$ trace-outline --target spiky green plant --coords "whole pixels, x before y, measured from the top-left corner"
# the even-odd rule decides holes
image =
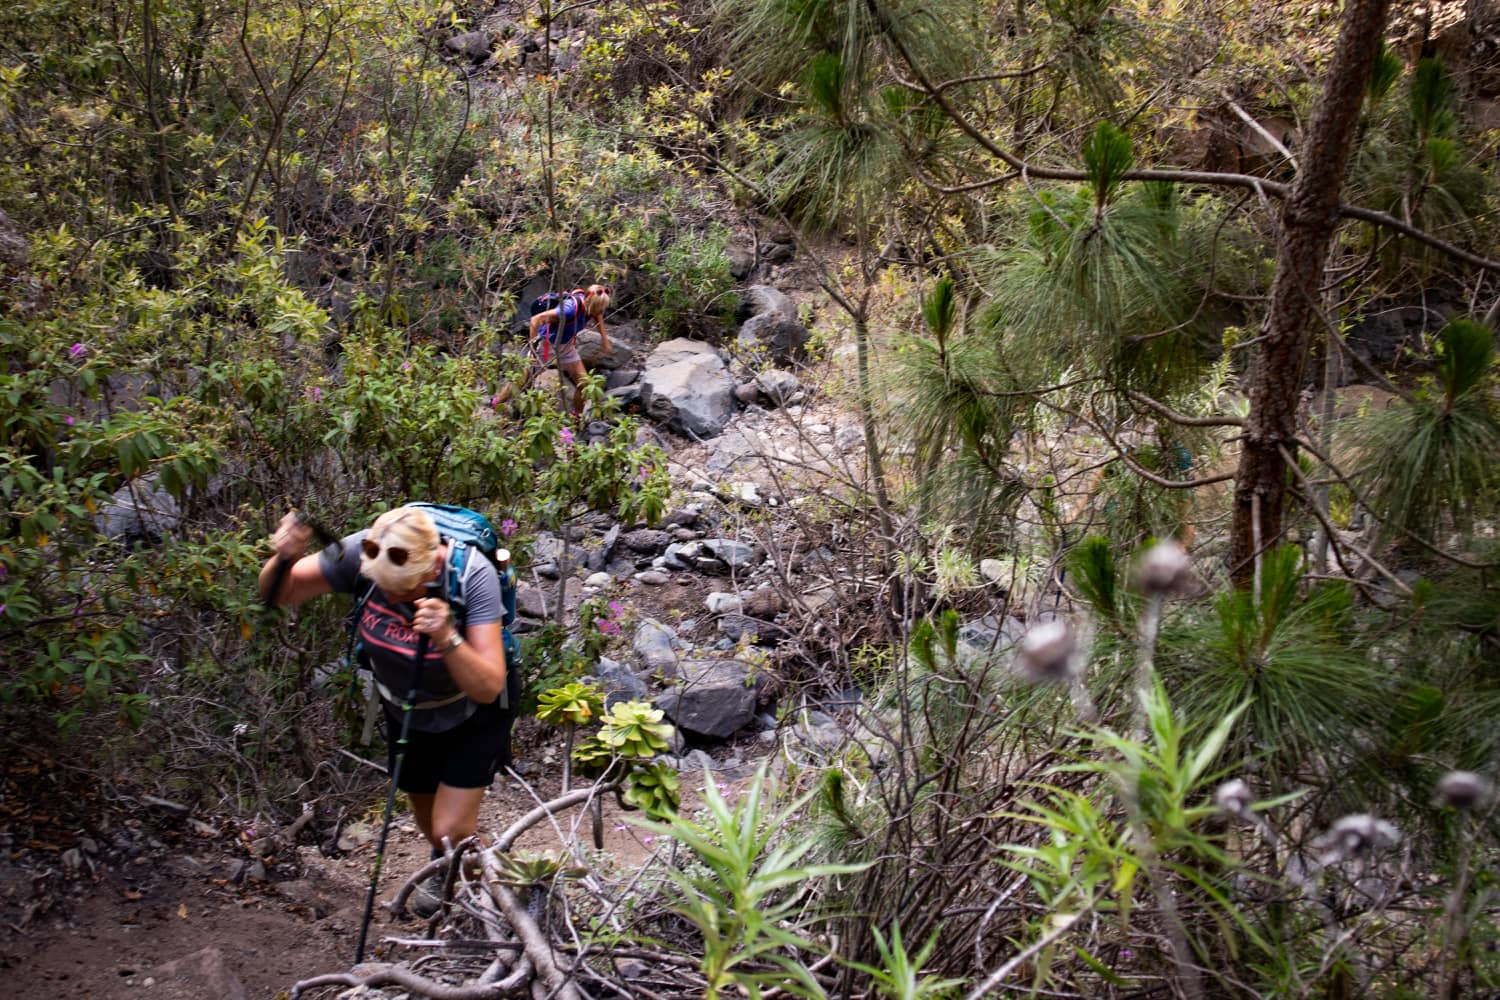
[[[1478,517],[1495,510],[1499,485],[1494,457],[1500,454],[1500,424],[1488,393],[1490,367],[1494,352],[1493,335],[1486,327],[1469,319],[1454,319],[1436,337],[1436,383],[1419,389],[1411,402],[1353,420],[1344,429],[1361,457],[1355,483],[1380,520],[1387,539],[1408,531],[1429,539],[1442,528],[1468,529]]]
[[[704,1000],[712,1000],[741,988],[753,996],[771,982],[800,996],[823,996],[823,992],[798,956],[818,953],[824,949],[805,935],[809,921],[803,914],[803,895],[826,877],[857,872],[867,866],[843,864],[800,865],[814,843],[788,835],[789,826],[814,792],[802,796],[777,809],[763,764],[732,807],[706,775],[704,785],[705,820],[699,821],[677,814],[662,822],[639,821],[639,825],[674,840],[689,851],[702,868],[669,872],[681,895],[670,905],[702,934],[701,970],[707,980]]]
[[[1278,780],[1287,781],[1307,767],[1322,771],[1343,758],[1353,739],[1388,700],[1391,687],[1389,671],[1366,656],[1350,638],[1356,634],[1349,588],[1339,583],[1304,585],[1300,550],[1285,545],[1263,556],[1259,589],[1232,590],[1214,598],[1211,616],[1194,607],[1164,626],[1159,661],[1163,677],[1180,708],[1194,718],[1219,718],[1243,704],[1247,707],[1232,750],[1239,758],[1262,758]]]

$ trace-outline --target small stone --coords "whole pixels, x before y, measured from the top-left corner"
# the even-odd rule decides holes
[[[613,577],[607,572],[600,571],[594,573],[587,577],[584,583],[585,586],[596,590],[608,588],[613,582]]]
[[[634,579],[643,584],[650,586],[660,586],[669,582],[670,578],[669,574],[655,569],[641,572],[634,575]]]

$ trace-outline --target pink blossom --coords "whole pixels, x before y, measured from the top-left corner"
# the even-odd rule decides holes
[[[559,430],[559,440],[565,446],[571,446],[574,442],[574,436],[573,432],[570,428],[564,427]]]
[[[499,527],[500,534],[504,536],[508,537],[514,534],[518,528],[517,522],[512,519],[507,518],[502,521]]]
[[[80,342],[75,342],[69,349],[70,356],[75,359],[82,357],[86,349],[84,344]]]
[[[76,423],[76,419],[72,414],[65,416],[64,423],[68,426],[72,426]]]
[[[619,624],[612,619],[604,618],[598,618],[595,623],[596,625],[603,634],[612,636],[620,634],[621,630]]]
[[[617,601],[610,601],[607,605],[613,616],[617,617],[623,613],[623,606]]]
[[[320,402],[322,394],[321,386],[308,386],[304,393],[305,397],[315,402]]]

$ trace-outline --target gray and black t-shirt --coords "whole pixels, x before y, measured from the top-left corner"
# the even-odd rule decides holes
[[[363,530],[342,539],[342,558],[338,546],[329,546],[320,556],[320,569],[335,593],[368,594],[357,624],[357,638],[377,681],[398,698],[404,698],[411,688],[418,634],[412,626],[415,613],[415,603],[390,601],[382,591],[359,573],[361,545],[369,530]],[[499,623],[503,614],[498,574],[483,554],[471,548],[465,555],[462,589],[464,607],[455,607],[460,633],[466,633],[469,625]],[[429,648],[423,663],[414,704],[445,701],[461,693],[445,666],[441,650]],[[461,697],[448,704],[412,711],[411,728],[423,732],[443,732],[469,719],[479,706],[471,698]]]

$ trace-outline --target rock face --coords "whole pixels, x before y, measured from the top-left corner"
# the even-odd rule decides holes
[[[718,739],[727,739],[755,718],[756,696],[748,665],[736,660],[693,659],[681,661],[676,667],[676,675],[681,683],[660,695],[653,701],[681,729],[691,734]]]
[[[700,437],[713,437],[724,429],[735,411],[734,382],[722,359],[710,345],[680,338],[662,343],[649,356],[640,383],[640,405],[649,416],[676,431]]]

